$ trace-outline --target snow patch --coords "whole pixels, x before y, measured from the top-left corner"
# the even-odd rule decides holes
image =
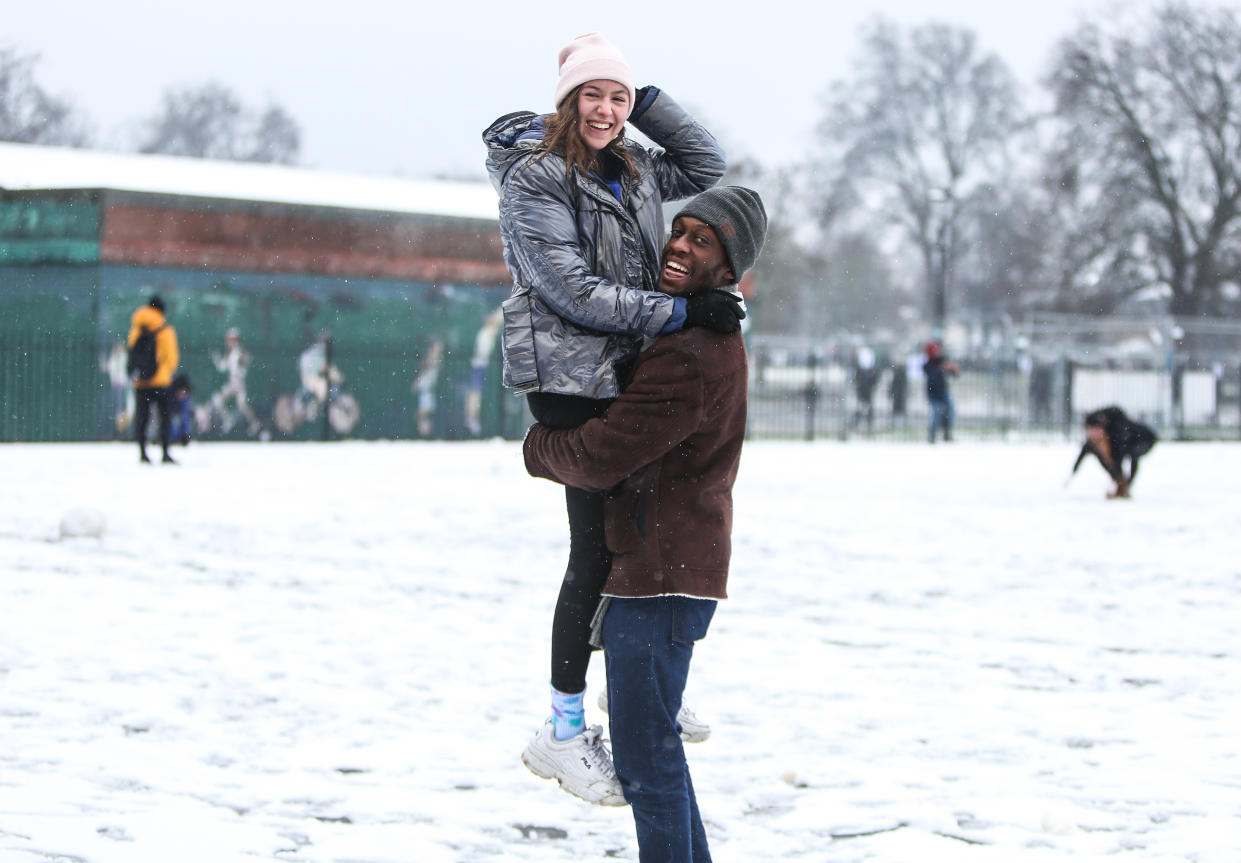
[[[96,509],[80,507],[69,511],[61,519],[59,525],[59,535],[61,539],[86,538],[101,539],[105,533],[107,526],[107,520],[104,513]]]

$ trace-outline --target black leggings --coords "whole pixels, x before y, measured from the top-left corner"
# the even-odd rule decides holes
[[[135,408],[134,427],[135,439],[144,455],[147,441],[147,429],[153,404],[159,412],[158,423],[160,444],[164,454],[168,454],[170,435],[170,389],[166,387],[152,387],[148,388],[135,388]]]
[[[551,647],[551,685],[565,694],[584,691],[592,647],[589,643],[591,621],[597,608],[610,569],[611,557],[605,543],[603,494],[566,486],[565,494],[570,536],[569,558],[553,616]],[[538,421],[558,429],[574,428],[603,413],[610,401],[548,393],[532,393],[527,397],[531,412]]]

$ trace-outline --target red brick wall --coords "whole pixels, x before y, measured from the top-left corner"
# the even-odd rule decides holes
[[[490,285],[511,285],[511,280],[503,264],[498,226],[484,221],[396,215],[342,213],[339,217],[319,211],[311,215],[271,206],[252,210],[193,209],[109,203],[105,206],[99,253],[105,263],[272,272],[288,272],[425,281],[451,281]]]

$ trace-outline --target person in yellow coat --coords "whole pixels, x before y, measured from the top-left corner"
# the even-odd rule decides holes
[[[159,296],[152,296],[150,300],[133,313],[127,343],[129,350],[128,366],[135,390],[135,438],[139,446],[141,463],[150,463],[146,450],[146,439],[152,404],[159,410],[159,430],[163,463],[176,463],[169,453],[171,414],[171,383],[179,363],[179,350],[175,329],[165,320],[166,305]]]

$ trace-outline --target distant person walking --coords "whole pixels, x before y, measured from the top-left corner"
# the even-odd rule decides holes
[[[854,362],[854,384],[857,403],[851,422],[852,428],[858,428],[864,420],[867,434],[873,431],[874,411],[873,399],[875,387],[878,380],[879,371],[876,367],[874,352],[865,345],[857,350]]]
[[[1093,454],[1116,484],[1107,495],[1109,499],[1130,498],[1130,490],[1136,476],[1140,457],[1148,453],[1157,441],[1157,436],[1153,430],[1141,423],[1131,419],[1119,407],[1110,406],[1092,412],[1086,416],[1084,423],[1087,437],[1072,468],[1071,476],[1077,472],[1078,468],[1087,455]],[[1126,476],[1124,461],[1129,459],[1129,470]]]
[[[1048,423],[1052,421],[1052,413],[1051,406],[1054,386],[1052,366],[1040,362],[1034,364],[1031,370],[1029,387],[1030,391],[1031,419],[1036,423]]]
[[[184,374],[176,374],[172,381],[170,394],[172,417],[170,439],[187,447],[193,434],[193,408],[191,396],[192,386],[188,377]]]
[[[944,442],[952,441],[952,432],[955,411],[948,384],[948,377],[959,374],[959,367],[944,356],[942,344],[937,340],[931,340],[925,346],[926,359],[923,364],[927,396],[931,411],[928,433],[929,443],[935,443],[937,431],[942,428]]]
[[[899,419],[903,425],[906,412],[908,381],[907,362],[903,359],[898,359],[893,363],[888,386],[888,392],[891,402],[891,422],[894,427]]]
[[[169,453],[171,418],[171,387],[174,374],[179,364],[179,350],[175,329],[166,320],[166,305],[159,296],[152,296],[148,302],[133,312],[127,343],[129,350],[129,372],[134,381],[135,399],[135,438],[138,443],[141,463],[151,462],[146,450],[148,426],[153,405],[159,411],[159,432],[163,463],[176,463]]]

